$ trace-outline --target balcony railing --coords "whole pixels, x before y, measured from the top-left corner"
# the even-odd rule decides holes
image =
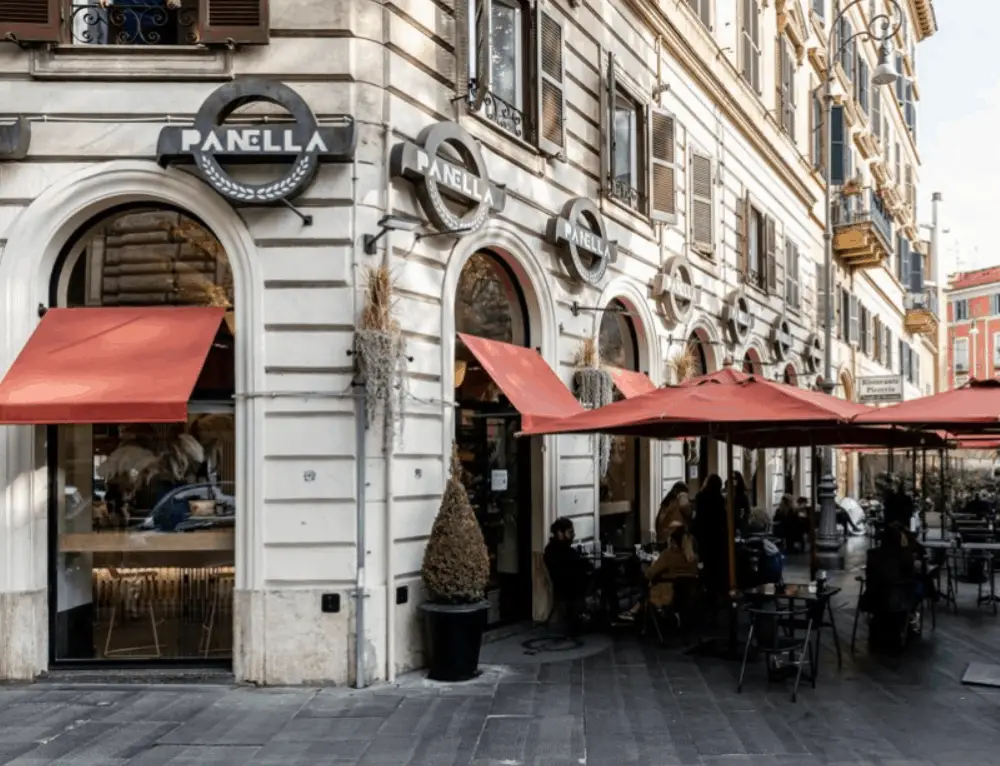
[[[871,222],[875,230],[883,239],[886,246],[890,248],[893,241],[893,224],[883,202],[873,190],[869,189],[863,198],[866,202],[859,203],[852,198],[845,198],[835,204],[832,211],[834,228],[836,228]]]
[[[198,9],[196,3],[186,0],[183,4],[178,0],[143,0],[137,3],[130,0],[117,0],[104,6],[97,0],[73,0],[69,5],[66,38],[73,44],[92,45],[138,46],[191,45],[198,43]]]
[[[526,140],[530,137],[526,135],[526,123],[523,112],[511,104],[497,96],[492,91],[487,91],[484,95],[479,113],[483,117],[490,121],[506,132],[521,140]],[[476,99],[476,87],[474,83],[470,88],[470,101],[474,103]]]
[[[920,292],[907,292],[904,298],[904,308],[908,311],[924,311],[932,313],[935,317],[939,316],[938,307],[938,298],[936,290],[926,289]]]

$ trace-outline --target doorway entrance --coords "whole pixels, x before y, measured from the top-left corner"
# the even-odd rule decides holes
[[[455,436],[467,491],[484,535],[490,559],[490,578],[486,595],[490,603],[488,625],[493,628],[532,618],[532,499],[531,440],[514,438],[521,426],[521,417],[468,349],[459,341],[456,346],[455,375],[456,426]],[[456,331],[517,346],[528,346],[530,336],[526,302],[513,272],[496,253],[481,250],[470,257],[459,276],[456,300]]]
[[[214,234],[192,216],[174,208],[130,205],[114,209],[90,222],[65,246],[52,276],[50,305],[82,312],[81,317],[109,317],[108,339],[130,327],[154,344],[163,339],[175,310],[188,317],[195,306],[216,310],[203,311],[206,355],[195,360],[195,382],[184,422],[114,422],[105,414],[99,423],[72,421],[37,428],[39,444],[44,444],[48,464],[50,664],[231,664],[233,645],[233,593],[235,581],[236,461],[233,279],[227,256]],[[129,370],[120,368],[103,370],[114,381],[127,377]],[[180,368],[192,360],[174,358],[167,367]]]

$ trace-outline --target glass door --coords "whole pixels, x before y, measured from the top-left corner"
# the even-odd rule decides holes
[[[531,543],[530,440],[514,438],[520,426],[520,416],[501,405],[479,403],[459,410],[457,441],[471,503],[482,528],[490,559],[490,579],[486,597],[491,603],[487,623],[492,627],[529,619],[531,615]]]

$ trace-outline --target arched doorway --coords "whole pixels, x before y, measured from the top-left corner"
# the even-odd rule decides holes
[[[643,460],[643,446],[640,439],[633,437],[612,436],[608,472],[599,478],[599,500],[600,520],[599,537],[603,545],[612,544],[617,549],[629,548],[640,541],[643,530],[642,517],[642,505],[644,477],[643,465],[648,466],[648,459]],[[640,371],[638,333],[625,304],[617,299],[610,302],[602,315],[599,328],[598,347],[602,364],[636,372]],[[625,398],[616,388],[615,401]]]
[[[49,304],[61,308],[157,307],[210,306],[225,310],[225,321],[208,331],[216,333],[189,402],[185,423],[78,423],[45,427],[49,485],[50,657],[53,663],[78,662],[150,663],[165,662],[231,663],[233,650],[233,593],[235,585],[236,477],[234,278],[229,259],[214,233],[190,214],[169,206],[129,205],[107,211],[82,226],[61,251],[52,272]]]
[[[531,618],[532,610],[532,440],[514,438],[520,427],[520,416],[468,349],[456,343],[454,380],[456,405],[455,436],[471,502],[484,533],[492,568],[486,596],[491,603],[487,623],[497,626]],[[524,294],[511,268],[498,253],[481,249],[470,256],[459,275],[455,303],[455,325],[457,332],[519,346],[527,346],[530,339],[529,317]]]

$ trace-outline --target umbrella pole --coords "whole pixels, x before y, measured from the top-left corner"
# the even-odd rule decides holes
[[[810,552],[810,581],[815,580],[818,569],[818,553],[816,543],[816,528],[815,509],[817,501],[817,486],[815,480],[812,483],[812,502],[809,504],[807,512],[808,536]],[[815,446],[811,443],[810,450],[813,460],[812,464],[815,468],[817,451]]]
[[[735,598],[736,593],[735,540],[735,497],[734,474],[734,452],[731,437],[727,435],[726,443],[727,465],[727,519],[728,545],[729,584],[730,598]]]
[[[941,539],[945,539],[945,519],[946,497],[946,491],[945,482],[946,480],[947,448],[940,450],[940,506],[939,511]]]
[[[921,451],[922,458],[921,475],[921,494],[920,492],[921,501],[920,520],[922,537],[925,541],[927,536],[926,515],[927,496],[926,487],[927,457],[927,451],[924,447]]]

